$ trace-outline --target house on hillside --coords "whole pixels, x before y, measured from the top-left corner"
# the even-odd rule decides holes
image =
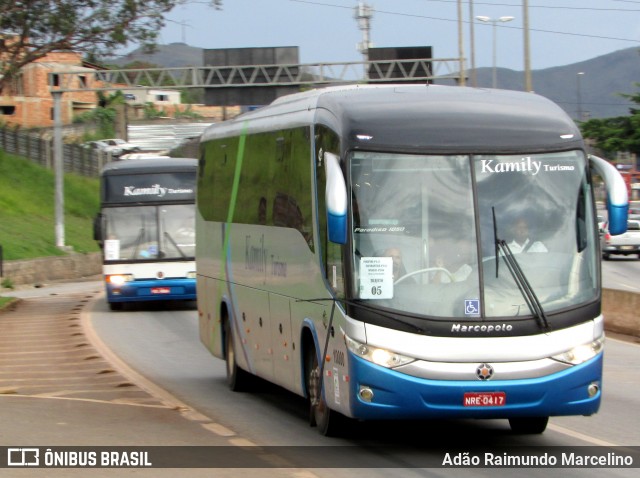
[[[50,52],[44,57],[23,67],[15,79],[3,87],[0,93],[0,122],[27,128],[53,126],[53,100],[48,83],[50,72],[53,83],[59,80],[56,73],[87,71],[87,76],[79,74],[72,80],[78,84],[71,86],[78,87],[91,88],[95,86],[93,71],[102,68],[82,61],[81,53],[70,51]],[[97,95],[94,91],[67,92],[62,95],[61,108],[61,115],[63,124],[70,124],[74,116],[97,106]]]
[[[181,104],[181,96],[180,91],[167,89],[150,89],[146,90],[123,90],[126,99],[131,101],[134,103],[151,103],[157,106],[163,106]]]
[[[129,89],[123,88],[123,93],[128,106],[126,115],[130,119],[144,119],[145,115],[145,105],[152,105],[154,109],[161,113],[163,117],[178,117],[188,112],[192,113],[197,116],[210,119],[213,121],[221,121],[230,117],[237,116],[240,112],[240,107],[209,106],[200,104],[189,104],[182,103],[180,90],[170,89]]]
[[[97,77],[96,70],[106,70],[105,68],[83,61],[81,52],[71,51],[55,51],[23,67],[12,81],[0,88],[0,125],[18,126],[24,128],[41,128],[52,127],[54,122],[53,101],[49,83],[50,77],[54,87],[63,81],[66,88],[88,91],[64,92],[61,97],[61,117],[63,126],[71,124],[74,117],[99,106],[97,92],[91,90],[104,85]],[[188,112],[217,121],[239,114],[236,108],[229,108],[214,106],[182,104],[180,91],[168,89],[154,89],[132,88],[127,89],[127,85],[109,84],[111,88],[121,86],[126,102],[125,114],[128,119],[143,119],[146,115],[144,106],[150,104],[165,116],[177,117]],[[11,41],[13,35],[0,32],[0,42]],[[74,75],[62,75],[72,71]],[[0,55],[0,62],[4,59]]]

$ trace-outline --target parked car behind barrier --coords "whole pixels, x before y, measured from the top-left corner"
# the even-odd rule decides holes
[[[601,240],[602,250],[602,255],[603,259],[608,260],[612,254],[626,255],[635,254],[640,258],[640,221],[636,220],[628,220],[627,225],[627,232],[623,234],[613,236],[606,230]]]
[[[84,144],[85,147],[105,153],[109,154],[114,157],[118,157],[124,154],[141,151],[141,147],[135,144],[129,143],[122,139],[115,138],[113,139],[105,139],[93,141]]]

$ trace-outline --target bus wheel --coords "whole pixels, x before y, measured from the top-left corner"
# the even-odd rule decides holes
[[[509,422],[512,432],[520,434],[540,434],[544,432],[548,423],[548,417],[518,417],[516,418],[510,418]]]
[[[319,432],[325,436],[341,436],[345,425],[346,417],[337,412],[330,409],[325,402],[321,389],[321,385],[320,368],[315,350],[312,346],[307,356],[305,369],[307,390],[309,398],[309,422],[311,426],[317,426]]]
[[[225,344],[226,374],[227,384],[230,389],[235,392],[247,391],[250,387],[251,378],[251,374],[242,369],[237,366],[235,349],[232,331],[228,319],[225,323]]]
[[[115,311],[119,311],[123,309],[123,303],[117,302],[109,302],[109,306],[110,310]]]

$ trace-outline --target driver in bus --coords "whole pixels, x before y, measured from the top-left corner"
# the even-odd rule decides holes
[[[528,221],[524,218],[519,218],[514,225],[512,229],[512,233],[513,237],[512,241],[507,244],[512,253],[515,254],[526,252],[549,252],[542,242],[538,241],[534,241],[530,238]]]

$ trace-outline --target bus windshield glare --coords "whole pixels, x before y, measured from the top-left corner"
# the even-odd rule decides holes
[[[533,295],[544,312],[548,313],[596,300],[599,288],[599,277],[594,249],[599,246],[591,224],[594,220],[587,160],[581,150],[557,153],[506,155],[414,155],[367,152],[354,152],[351,158],[353,245],[353,288],[356,298],[378,306],[426,317],[451,318],[514,318],[535,316],[527,294]],[[522,278],[510,268],[510,258],[520,268]]]
[[[105,262],[114,261],[161,260],[195,258],[195,252],[194,207],[189,204],[174,205],[110,207],[103,208],[103,212],[106,228],[105,251]]]

